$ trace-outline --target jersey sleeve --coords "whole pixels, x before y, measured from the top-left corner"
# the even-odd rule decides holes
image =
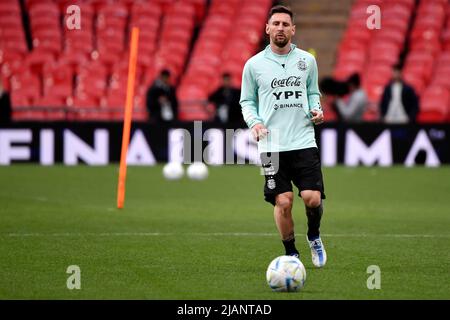
[[[259,118],[258,111],[258,101],[257,84],[252,72],[251,67],[251,63],[247,62],[244,67],[242,78],[241,92],[240,101],[241,109],[243,117],[248,127],[251,128],[255,125],[259,123],[264,123],[260,116]]]
[[[314,57],[312,57],[312,60],[308,76],[307,85],[307,94],[308,100],[309,110],[322,110],[320,99],[321,94],[319,89],[318,82],[318,70],[316,61]]]

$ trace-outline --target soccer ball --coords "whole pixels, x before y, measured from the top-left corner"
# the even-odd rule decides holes
[[[280,256],[271,261],[267,269],[266,276],[268,285],[272,288],[273,291],[282,292],[291,292],[298,291],[303,288],[306,278],[306,271],[304,266],[301,261],[297,258],[292,256]]]
[[[195,162],[189,166],[187,170],[187,174],[190,179],[197,180],[202,180],[207,178],[208,176],[208,167],[202,162]]]
[[[184,174],[184,169],[181,163],[172,162],[168,162],[163,168],[163,176],[168,180],[177,180],[182,178]]]

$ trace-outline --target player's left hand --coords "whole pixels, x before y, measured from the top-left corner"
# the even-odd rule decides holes
[[[311,112],[310,112],[312,116],[311,121],[316,125],[320,124],[324,122],[324,116],[322,111],[318,110],[311,110]]]

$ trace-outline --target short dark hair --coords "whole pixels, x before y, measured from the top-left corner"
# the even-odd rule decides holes
[[[402,64],[398,63],[393,66],[393,70],[401,71],[402,69],[401,65]]]
[[[271,8],[269,12],[268,19],[269,21],[274,14],[279,13],[284,13],[289,15],[291,19],[293,24],[294,24],[294,15],[291,9],[288,7],[281,5],[276,5]]]
[[[348,78],[347,83],[356,87],[360,87],[360,77],[358,73],[355,73],[353,74]]]

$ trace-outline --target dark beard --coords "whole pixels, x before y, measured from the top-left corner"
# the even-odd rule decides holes
[[[283,37],[285,38],[282,40],[278,40],[276,36],[273,40],[273,42],[276,46],[280,48],[284,48],[287,45],[289,41],[287,37]]]

